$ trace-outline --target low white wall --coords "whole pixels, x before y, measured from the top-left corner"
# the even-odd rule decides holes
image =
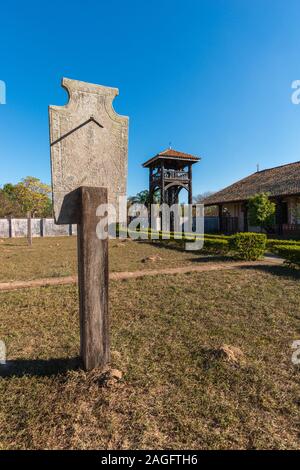
[[[54,219],[47,219],[31,218],[31,225],[32,237],[38,237],[43,236],[47,237],[56,236],[68,236],[77,234],[77,225],[57,225],[54,223]],[[17,237],[27,237],[27,219],[15,219],[0,219],[0,238]]]
[[[53,219],[44,219],[43,224],[43,236],[68,236],[70,233],[70,226],[68,225],[57,225],[55,224]]]
[[[27,219],[11,219],[11,237],[26,237],[27,235]],[[35,237],[40,236],[41,226],[41,220],[39,219],[32,219],[31,221],[31,225],[32,237]]]
[[[10,222],[6,219],[0,219],[0,237],[6,238],[10,236],[9,231],[10,233],[9,223]]]

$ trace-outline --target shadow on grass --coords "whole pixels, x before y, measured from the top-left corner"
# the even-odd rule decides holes
[[[1,242],[0,247],[19,247],[21,248],[30,246],[28,244],[28,243],[27,239],[24,240],[24,242],[22,238],[22,243],[3,242]]]
[[[79,368],[81,364],[79,357],[75,357],[71,358],[61,358],[45,360],[41,359],[30,359],[32,360],[19,359],[7,361],[6,364],[0,364],[0,377],[11,377],[34,376],[50,376],[59,374],[63,374],[70,370],[74,370]]]
[[[157,241],[139,240],[138,243],[144,243],[152,245],[158,248],[162,248],[166,250],[172,250],[177,251],[183,253],[198,254],[200,258],[190,258],[189,261],[196,262],[208,262],[229,261],[233,259],[220,254],[210,253],[206,251],[198,250],[184,250],[184,244],[172,241],[164,242]]]
[[[288,277],[295,280],[300,280],[300,270],[289,268],[288,266],[282,265],[274,265],[274,266],[266,264],[267,265],[250,265],[240,266],[239,269],[260,271],[281,277]]]
[[[227,263],[234,261],[233,258],[224,256],[225,255],[210,254],[212,255],[207,254],[203,254],[198,258],[191,258],[190,261],[194,263],[204,263],[209,262],[214,263],[223,262],[229,262]]]

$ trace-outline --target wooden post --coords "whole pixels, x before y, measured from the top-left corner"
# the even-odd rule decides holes
[[[31,246],[32,244],[32,228],[31,217],[31,213],[29,210],[27,213],[27,237],[28,245]]]
[[[78,190],[79,214],[78,229],[78,270],[80,309],[80,353],[85,370],[90,370],[96,367],[103,367],[109,362],[110,358],[109,325],[108,314],[108,239],[101,240],[97,237],[96,228],[99,219],[96,215],[96,210],[99,205],[107,203],[107,188],[80,187]]]
[[[151,205],[153,202],[153,186],[152,182],[153,174],[153,169],[151,166],[149,169],[149,205],[151,209]]]
[[[188,169],[188,180],[189,178],[188,187],[188,203],[191,204],[193,203],[192,192],[192,164],[189,164]]]
[[[165,190],[164,173],[164,162],[165,161],[161,160],[161,198],[160,203],[163,204],[165,203]]]
[[[40,221],[40,236],[43,237],[44,237],[44,230],[45,222],[45,218],[41,218]]]
[[[8,218],[9,230],[9,238],[12,238],[13,236],[12,218],[11,214]]]

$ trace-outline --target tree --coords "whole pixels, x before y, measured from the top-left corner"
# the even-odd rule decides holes
[[[25,177],[27,178],[23,178],[20,184],[24,185],[27,188],[33,192],[39,194],[47,195],[49,197],[51,193],[51,189],[50,186],[46,184],[41,182],[40,179],[30,176]]]
[[[3,189],[0,189],[0,218],[11,216],[20,217],[22,216],[22,212],[20,207],[18,203],[15,201],[10,199],[7,195]]]
[[[267,229],[274,224],[275,219],[274,214],[275,216],[275,203],[271,202],[269,198],[269,193],[261,193],[253,196],[249,198],[248,202],[249,224],[255,226],[260,226],[262,232],[263,229],[269,230]]]
[[[8,198],[13,199],[14,193],[14,185],[10,183],[6,183],[3,187],[2,191]]]
[[[193,198],[194,203],[199,204],[201,204],[205,198],[206,198],[215,193],[211,191],[207,191],[202,193],[201,193],[197,195],[194,197]]]
[[[193,200],[195,204],[199,204],[203,203],[204,199],[210,196],[215,193],[212,191],[207,191],[203,193],[201,193],[199,194],[194,197]],[[210,207],[205,207],[204,210],[205,216],[218,216],[218,208],[215,206],[208,206]]]
[[[29,211],[33,216],[44,217],[52,215],[52,205],[50,197],[51,192],[51,188],[47,185],[43,183],[37,178],[28,176],[14,186],[10,183],[4,185],[2,191],[7,200],[11,202],[11,207],[8,214],[7,212],[3,215],[14,215],[15,217],[26,216]]]
[[[145,190],[141,191],[134,196],[130,196],[127,201],[131,204],[142,204],[146,206],[147,207],[150,203],[150,194],[148,190]],[[153,198],[153,203],[157,203],[158,201],[158,197],[156,193],[154,193]]]

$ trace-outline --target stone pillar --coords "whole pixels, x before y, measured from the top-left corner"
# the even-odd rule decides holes
[[[69,94],[69,103],[64,106],[50,106],[49,109],[53,204],[55,220],[57,224],[77,223],[78,213],[77,188],[84,184],[89,187],[108,187],[108,202],[114,205],[118,214],[119,196],[126,196],[128,137],[128,118],[117,114],[113,108],[113,100],[118,94],[118,89],[64,78],[62,84]]]

